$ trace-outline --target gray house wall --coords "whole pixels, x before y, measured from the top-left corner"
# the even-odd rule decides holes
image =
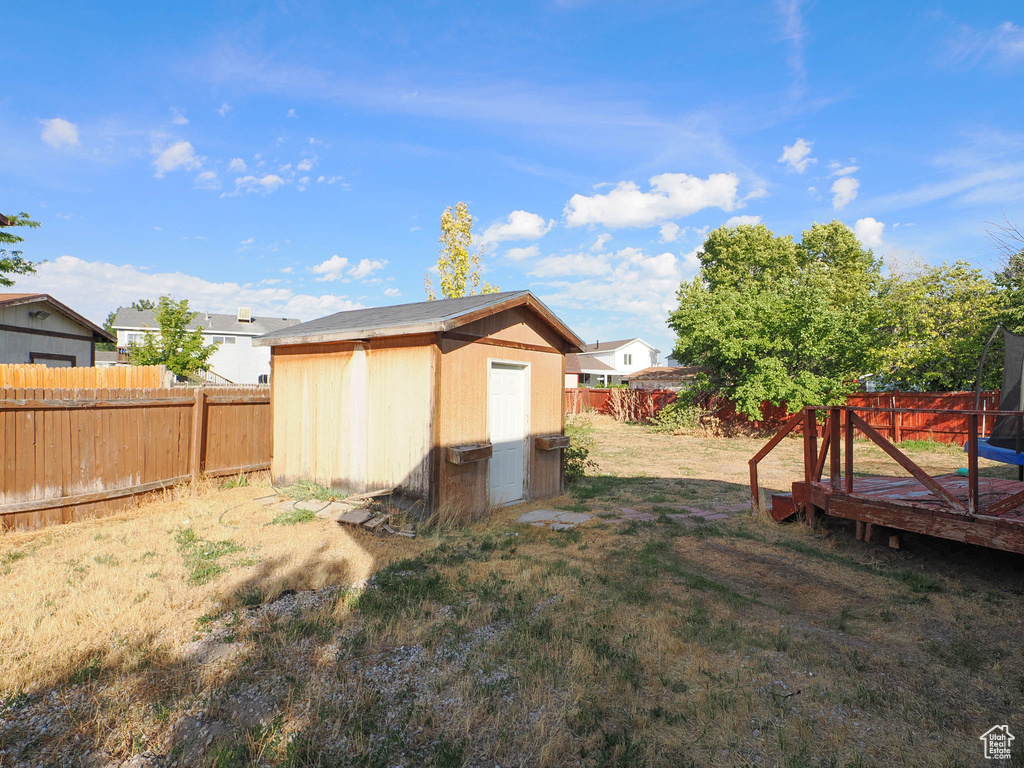
[[[42,301],[0,308],[0,363],[10,364],[34,362],[54,366],[89,366],[93,365],[94,345],[92,330],[66,317],[50,304]],[[30,317],[29,313],[41,309],[51,313],[47,318],[40,320]]]

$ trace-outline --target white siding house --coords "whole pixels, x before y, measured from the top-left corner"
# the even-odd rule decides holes
[[[587,345],[585,351],[578,356],[581,372],[579,380],[580,385],[595,385],[620,384],[632,374],[657,364],[660,351],[640,338],[633,338],[604,342],[600,341]]]
[[[200,312],[189,325],[189,329],[202,328],[206,343],[220,343],[210,360],[215,381],[223,380],[234,384],[247,384],[268,383],[270,373],[270,347],[253,347],[252,341],[255,337],[300,323],[297,319],[252,316],[246,308],[240,308],[236,315]],[[145,334],[159,328],[152,311],[122,308],[117,313],[113,326],[117,334],[117,344],[120,356],[126,358],[132,345],[142,344]]]

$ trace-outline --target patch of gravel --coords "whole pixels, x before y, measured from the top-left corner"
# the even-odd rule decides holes
[[[430,711],[432,733],[453,725],[486,694],[487,705],[507,710],[517,704],[513,670],[491,663],[486,648],[503,640],[512,624],[506,618],[471,630],[450,632],[429,643],[391,647],[370,655],[348,655],[353,627],[324,643],[307,637],[276,649],[272,670],[244,669],[250,644],[229,640],[258,630],[267,623],[301,618],[305,613],[331,607],[349,587],[331,586],[316,590],[284,594],[273,602],[240,611],[237,620],[229,614],[212,623],[207,634],[187,646],[185,656],[201,678],[219,681],[200,693],[161,734],[154,734],[140,744],[145,750],[124,760],[95,748],[94,738],[76,734],[75,712],[89,711],[104,694],[104,681],[52,690],[6,703],[0,711],[0,766],[52,766],[62,768],[184,768],[205,763],[207,749],[218,737],[271,724],[286,708],[290,717],[310,723],[320,723],[319,712],[371,711],[373,729],[354,738],[348,728],[320,728],[338,735],[320,743],[335,754],[388,748],[394,757],[394,766],[417,765],[429,760],[437,744],[409,719],[412,711]],[[236,663],[227,686],[217,672],[231,662]],[[559,600],[554,595],[533,607],[534,616]],[[294,680],[303,681],[302,696],[292,696]],[[555,713],[536,712],[528,718],[535,723]],[[312,685],[316,696],[305,694]]]

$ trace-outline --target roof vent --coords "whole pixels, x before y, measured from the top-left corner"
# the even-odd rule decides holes
[[[237,322],[252,323],[251,309],[247,307],[239,307],[237,311]]]

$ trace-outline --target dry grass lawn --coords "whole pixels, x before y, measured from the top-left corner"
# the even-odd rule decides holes
[[[607,523],[623,507],[661,514],[678,508],[729,509],[749,504],[746,462],[763,440],[669,436],[596,418],[597,469],[565,496],[542,505],[592,513],[595,519],[566,533],[515,524],[516,517],[540,503],[502,509],[487,521],[410,540],[381,538],[318,520],[284,520],[251,499],[270,492],[265,483],[225,490],[207,484],[114,518],[0,539],[0,765],[166,766],[333,765],[967,766],[982,763],[979,735],[997,722],[1024,731],[1024,659],[1021,649],[1024,585],[1021,557],[914,537],[903,552],[856,542],[848,525],[833,520],[814,533],[799,525],[777,526],[741,512],[721,523]],[[761,468],[765,489],[783,489],[800,474],[800,443],[786,440]],[[963,464],[963,452],[920,445],[910,453],[930,472],[949,471]],[[857,470],[873,474],[899,471],[879,450],[859,444]]]

